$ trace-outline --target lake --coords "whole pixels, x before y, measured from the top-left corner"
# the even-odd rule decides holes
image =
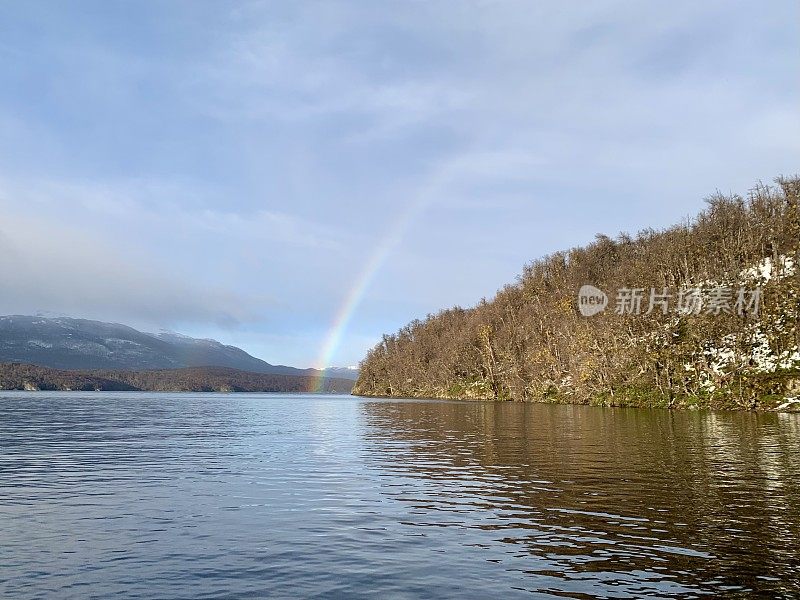
[[[381,597],[386,598],[587,598],[700,597],[706,595],[791,597],[800,594],[800,422],[798,415],[627,409],[499,403],[377,400],[338,396],[257,394],[34,393],[0,393],[0,595],[5,598],[107,598],[118,593],[133,598]]]

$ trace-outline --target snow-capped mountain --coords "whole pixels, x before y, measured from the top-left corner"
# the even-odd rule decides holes
[[[270,364],[251,355],[239,348],[208,339],[197,339],[171,332],[146,333],[121,324],[63,317],[53,318],[14,315],[0,317],[0,362],[17,362],[62,369],[114,369],[137,370],[208,366],[227,367],[258,373],[308,376],[319,374],[315,369],[300,369],[287,366]],[[353,379],[357,378],[357,371],[336,369],[335,377]],[[326,374],[335,375],[326,370]]]

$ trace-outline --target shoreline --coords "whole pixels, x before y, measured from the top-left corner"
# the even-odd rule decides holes
[[[538,400],[521,400],[490,398],[439,396],[434,395],[404,396],[372,394],[352,393],[353,396],[365,398],[405,400],[429,400],[463,402],[477,402],[511,404],[540,404],[586,406],[601,408],[625,408],[654,409],[676,411],[717,411],[755,413],[800,414],[800,398],[775,404],[771,406],[760,405],[748,408],[731,403],[714,405],[708,402],[704,403],[695,402],[691,404],[683,402],[675,402],[671,404],[660,402],[645,403],[630,401],[613,402],[599,401],[572,401],[568,399],[553,398]]]

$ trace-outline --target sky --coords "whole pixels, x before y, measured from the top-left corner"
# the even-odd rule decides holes
[[[472,305],[516,278],[524,264],[545,254],[590,242],[596,234],[665,227],[703,209],[703,199],[717,191],[745,193],[754,183],[800,172],[800,5],[793,0],[688,2],[456,0],[347,2],[78,1],[2,2],[0,15],[0,314],[65,315],[126,323],[148,331],[166,329],[234,344],[271,363],[312,366],[356,364],[381,336],[441,308]]]

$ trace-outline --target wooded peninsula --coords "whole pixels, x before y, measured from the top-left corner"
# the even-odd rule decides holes
[[[706,200],[707,208],[689,221],[663,230],[646,229],[635,235],[599,236],[589,245],[549,255],[526,266],[517,281],[472,308],[454,307],[412,322],[393,335],[385,335],[362,362],[354,393],[366,396],[424,397],[553,402],[625,406],[762,409],[789,409],[800,404],[800,207],[800,177],[778,178],[773,186],[758,184],[744,196],[716,194]],[[580,305],[579,291],[588,284],[598,291],[590,300],[597,306],[595,315]]]

